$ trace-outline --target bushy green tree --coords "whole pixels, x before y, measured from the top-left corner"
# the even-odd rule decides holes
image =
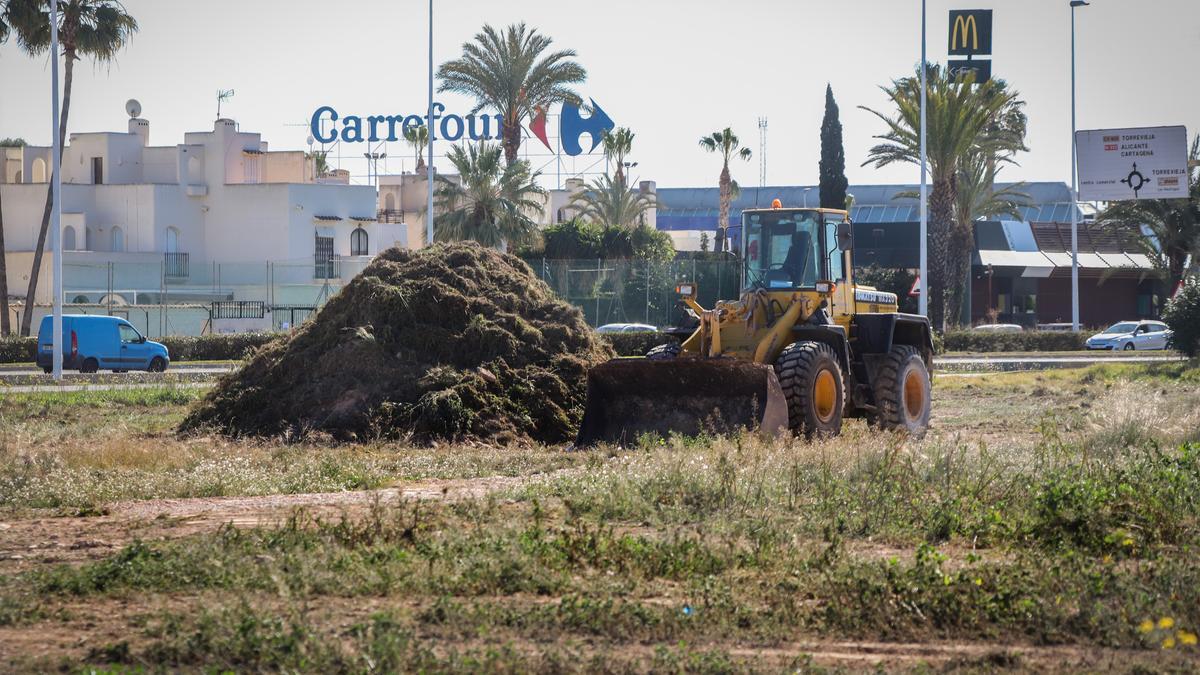
[[[845,173],[845,158],[843,144],[842,126],[839,117],[839,110],[833,95],[831,85],[827,85],[824,116],[821,127],[821,156],[819,166],[819,182],[820,202],[821,208],[838,209],[846,208],[848,183]]]
[[[1168,302],[1164,311],[1163,318],[1173,331],[1173,347],[1191,358],[1200,355],[1200,278],[1194,278],[1188,283]]]

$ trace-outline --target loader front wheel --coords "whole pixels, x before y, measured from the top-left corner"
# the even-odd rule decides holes
[[[645,358],[652,360],[663,360],[676,358],[680,354],[682,346],[677,343],[669,343],[654,347],[646,353]]]
[[[908,345],[898,345],[893,347],[879,367],[874,388],[877,410],[876,421],[882,428],[903,430],[914,436],[922,436],[929,426],[931,406],[931,381],[924,359],[915,347]]]
[[[826,344],[813,341],[799,341],[791,344],[782,351],[775,364],[775,371],[787,402],[789,417],[789,426],[795,433],[802,433],[809,437],[824,435],[832,436],[840,433],[842,424],[844,401],[843,377],[834,350]]]

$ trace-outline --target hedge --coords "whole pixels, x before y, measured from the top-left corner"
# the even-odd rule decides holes
[[[1086,334],[1067,331],[990,332],[967,330],[947,331],[943,339],[943,351],[956,352],[1005,352],[1073,351],[1085,349]]]
[[[237,333],[235,334],[218,334],[199,336],[167,336],[152,339],[167,346],[172,362],[206,360],[236,360],[244,358],[250,352],[279,335],[270,333]],[[35,358],[37,338],[33,337],[8,337],[0,340],[0,363],[16,363],[33,362]]]
[[[989,352],[1012,351],[1071,351],[1084,349],[1085,334],[1078,334],[1065,331],[1032,331],[1013,333],[992,333],[976,331],[951,331],[942,336],[935,336],[935,349],[940,353],[947,351]],[[167,346],[172,361],[223,360],[238,360],[280,334],[276,333],[237,333],[196,336],[167,336],[154,339]],[[602,335],[620,356],[640,356],[659,344],[679,341],[677,337],[659,332],[636,332],[632,333],[612,333]],[[33,362],[35,357],[36,338],[0,338],[0,363]]]

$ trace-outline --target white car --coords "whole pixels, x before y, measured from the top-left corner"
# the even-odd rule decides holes
[[[1016,324],[982,324],[974,327],[972,330],[976,331],[997,333],[998,332],[1023,332],[1023,327]]]
[[[1089,338],[1085,343],[1088,350],[1158,350],[1168,348],[1173,333],[1167,325],[1158,321],[1143,321],[1126,321],[1120,322]]]
[[[634,323],[614,323],[602,325],[595,330],[599,333],[619,333],[642,332],[656,332],[658,329],[654,326],[646,324]]]

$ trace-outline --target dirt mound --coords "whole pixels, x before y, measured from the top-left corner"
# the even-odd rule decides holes
[[[213,429],[229,435],[301,437],[312,431],[326,432],[342,440],[409,437],[418,442],[477,439],[493,443],[536,441],[550,443],[570,441],[582,415],[586,369],[613,356],[610,348],[596,337],[577,308],[558,300],[521,259],[468,243],[456,243],[414,252],[392,249],[382,253],[299,330],[260,349],[242,369],[225,377],[181,424],[181,430]]]

